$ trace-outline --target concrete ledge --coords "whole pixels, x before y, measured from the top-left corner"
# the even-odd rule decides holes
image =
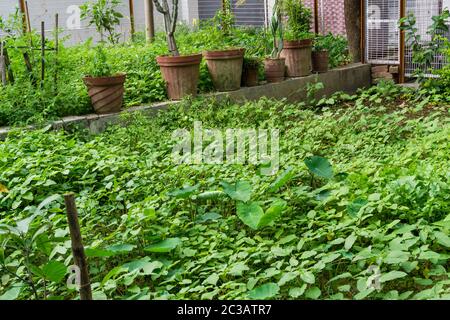
[[[297,102],[305,99],[307,93],[306,88],[308,83],[316,82],[322,82],[325,87],[317,92],[317,96],[328,96],[338,91],[342,91],[348,93],[354,93],[357,89],[371,86],[371,66],[367,64],[356,63],[333,69],[326,73],[320,74],[315,74],[299,78],[292,78],[279,83],[267,84],[254,87],[242,88],[236,91],[228,92],[220,92],[203,95],[203,97],[212,97],[218,99],[228,99],[234,102],[254,101],[264,97],[275,99],[281,99],[285,98],[291,102]],[[126,109],[119,113],[103,115],[91,114],[80,116],[73,116],[65,117],[60,120],[51,123],[52,129],[57,130],[75,130],[78,128],[87,128],[93,133],[99,133],[105,130],[108,125],[120,123],[120,114],[139,112],[146,116],[153,116],[159,111],[168,109],[171,106],[180,102],[167,101],[151,105],[131,107]],[[3,126],[0,130],[0,140],[4,140],[11,128]],[[34,129],[37,127],[29,126],[22,129]]]

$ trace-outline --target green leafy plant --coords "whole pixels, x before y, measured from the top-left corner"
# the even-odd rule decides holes
[[[80,6],[81,12],[81,19],[88,20],[88,26],[95,25],[97,32],[99,32],[102,41],[104,41],[105,34],[108,41],[112,44],[118,43],[120,38],[120,33],[115,32],[115,27],[120,24],[120,19],[124,17],[117,9],[121,2],[120,0],[97,0],[94,2],[87,2]]]
[[[445,299],[449,298],[448,265],[450,214],[448,164],[450,160],[448,149],[448,105],[441,100],[418,108],[417,91],[387,83],[363,90],[352,96],[341,93],[332,96],[334,103],[322,108],[304,108],[304,104],[265,99],[242,104],[204,99],[185,101],[151,117],[128,114],[120,125],[110,127],[104,133],[93,135],[83,131],[14,130],[0,146],[0,269],[0,292],[1,299],[37,299],[29,279],[30,274],[39,299],[78,300],[78,291],[67,288],[62,266],[72,264],[70,238],[63,201],[56,195],[75,191],[83,239],[88,260],[94,299],[215,299],[222,300],[245,299],[415,299]],[[179,128],[192,128],[194,121],[202,121],[204,127],[221,128],[224,135],[226,128],[278,128],[282,134],[279,141],[280,169],[275,176],[261,176],[259,164],[179,165],[169,161],[173,146],[172,132]],[[373,275],[370,266],[380,268],[380,290],[366,286]],[[11,231],[19,225],[29,230],[17,237]],[[160,35],[161,50],[165,50],[164,35]],[[41,227],[43,231],[33,242],[33,237]],[[124,55],[123,51],[115,51],[118,60]],[[149,49],[136,49],[148,54]],[[311,185],[311,174],[316,182]]]
[[[231,4],[230,0],[222,0],[221,3],[221,9],[216,13],[215,18],[218,22],[221,27],[221,31],[225,37],[227,37],[231,36],[235,23],[235,18],[233,13],[231,9]]]
[[[113,70],[113,66],[109,63],[108,58],[106,54],[105,48],[101,45],[97,45],[95,49],[95,53],[92,60],[89,71],[88,70],[88,75],[92,77],[107,77],[112,76],[116,73]]]
[[[283,17],[284,33],[284,38],[287,40],[298,40],[309,39],[313,38],[313,34],[311,32],[311,24],[312,14],[311,10],[305,6],[301,0],[281,0],[281,13]]]
[[[275,3],[273,10],[273,14],[271,18],[270,29],[272,37],[272,50],[270,56],[273,59],[279,59],[281,52],[283,48],[283,26],[281,22],[281,9],[278,0]]]
[[[350,58],[348,48],[348,43],[345,37],[338,35],[337,36],[330,33],[325,35],[318,35],[314,38],[313,47],[313,51],[322,51],[326,50],[329,54],[329,63],[331,68],[334,68],[346,64],[350,62]]]

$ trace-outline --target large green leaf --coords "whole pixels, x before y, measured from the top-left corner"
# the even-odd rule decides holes
[[[259,286],[248,292],[248,297],[251,299],[258,300],[262,300],[272,298],[278,294],[280,288],[279,287],[276,283],[267,283],[260,286]]]
[[[237,181],[236,183],[232,184],[231,184],[224,181],[220,183],[223,188],[225,193],[231,197],[233,199],[239,201],[247,202],[249,201],[251,196],[252,190],[251,184],[247,181]]]
[[[42,273],[44,277],[48,280],[58,283],[63,279],[66,274],[67,270],[66,266],[62,263],[58,261],[49,261],[46,265],[41,268]]]
[[[145,251],[156,253],[164,253],[172,251],[174,249],[182,243],[181,239],[179,238],[168,238],[158,243],[150,245],[146,247],[145,246]]]
[[[381,283],[404,277],[407,276],[407,273],[400,271],[391,271],[389,272],[381,275],[381,276],[379,280]]]
[[[182,188],[174,190],[168,193],[168,195],[173,197],[180,198],[186,198],[193,194],[199,187],[200,186],[197,185],[193,186],[186,186]]]
[[[269,192],[276,192],[287,183],[294,177],[294,174],[293,167],[290,166],[278,176],[276,180],[271,184],[269,188]]]
[[[331,165],[328,159],[318,156],[313,156],[305,159],[304,162],[310,171],[314,174],[320,177],[327,179],[331,179],[333,176],[333,170]]]
[[[436,231],[434,234],[438,243],[448,248],[450,248],[450,240],[449,236],[442,232]]]
[[[347,206],[347,211],[349,215],[353,218],[357,218],[360,212],[360,210],[369,202],[365,199],[361,198],[357,198],[351,203]]]
[[[257,230],[261,219],[263,217],[264,213],[263,209],[259,206],[256,202],[246,203],[239,202],[237,205],[237,214],[241,221],[252,229]]]
[[[2,295],[0,295],[0,301],[3,300],[16,300],[18,297],[22,288],[22,285],[16,285],[7,291]]]
[[[273,222],[277,220],[286,206],[286,201],[278,199],[273,202],[265,213],[262,207],[256,202],[245,203],[239,202],[237,205],[237,214],[243,223],[247,225],[251,228],[255,230],[260,229],[271,224]]]
[[[283,211],[286,207],[286,201],[282,200],[275,200],[260,219],[257,225],[257,229],[262,228],[270,224],[278,219]]]

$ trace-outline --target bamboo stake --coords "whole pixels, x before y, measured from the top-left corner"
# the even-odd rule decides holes
[[[19,0],[19,7],[22,17],[22,28],[23,34],[27,34],[26,33],[28,29],[27,24],[25,0]]]
[[[55,70],[54,79],[55,91],[57,94],[58,88],[58,63],[59,43],[59,15],[60,14],[56,13],[55,18]]]
[[[129,0],[129,8],[130,14],[131,34],[131,39],[134,40],[135,36],[135,25],[134,8],[134,4],[133,0]]]
[[[31,29],[30,17],[29,12],[28,5],[28,1],[25,1],[25,10],[27,22],[27,29],[30,34],[32,30]]]
[[[314,30],[316,34],[319,34],[319,18],[318,9],[319,5],[318,4],[318,0],[314,0]]]
[[[3,86],[5,86],[7,85],[6,78],[6,68],[5,59],[3,53],[3,41],[0,41],[0,73],[1,79]]]
[[[44,86],[45,74],[45,24],[43,20],[41,23],[41,88],[45,87]]]
[[[84,251],[78,218],[78,212],[76,207],[75,198],[73,193],[69,193],[64,195],[65,204],[67,212],[67,216],[69,227],[71,239],[73,257],[76,265],[79,267],[81,279],[80,284],[80,300],[92,300],[92,294],[89,276],[88,267]]]
[[[14,82],[14,76],[10,63],[10,61],[7,49],[4,42],[3,47],[3,55],[5,63],[5,67],[7,72],[8,78],[8,82],[11,84],[15,83]]]
[[[30,79],[33,85],[35,86],[37,85],[37,81],[32,69],[32,66],[28,52],[23,52],[23,55],[25,63],[26,68],[28,73],[29,73]]]

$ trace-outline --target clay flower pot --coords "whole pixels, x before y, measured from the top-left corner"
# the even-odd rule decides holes
[[[230,91],[237,90],[240,88],[243,65],[243,60],[245,49],[228,49],[230,50],[212,51],[207,51],[202,54],[206,60],[207,66],[213,82],[214,86],[217,91]]]
[[[163,77],[166,83],[166,87],[168,95],[171,100],[179,100],[188,95],[193,96],[197,96],[197,87],[199,79],[199,71],[202,55],[197,53],[196,55],[176,56],[160,56],[156,58]]]
[[[124,86],[126,78],[126,74],[116,74],[118,75],[107,77],[84,77],[83,80],[88,89],[88,93],[90,97],[94,109],[97,114],[119,113],[123,104]]]
[[[322,73],[328,72],[329,60],[329,54],[327,50],[323,50],[319,51],[316,51],[312,52],[312,68],[313,72]]]
[[[259,71],[257,66],[244,66],[242,74],[242,80],[241,82],[242,86],[247,87],[257,86],[258,84],[258,75]]]
[[[305,40],[283,41],[283,49],[280,56],[286,58],[286,75],[289,77],[299,77],[306,76],[310,74],[312,69],[311,54],[312,48],[312,39],[303,39]]]
[[[264,61],[265,75],[267,82],[271,83],[284,81],[285,76],[285,59],[283,58],[276,59],[270,58],[266,58]]]

